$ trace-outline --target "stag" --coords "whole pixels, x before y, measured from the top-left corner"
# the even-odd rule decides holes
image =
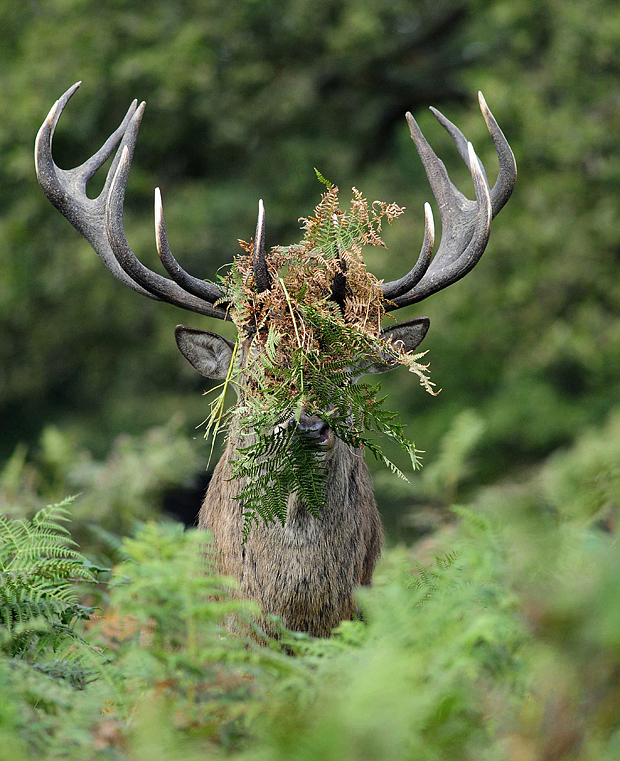
[[[358,585],[369,585],[381,551],[382,529],[369,474],[361,451],[336,438],[322,417],[304,412],[290,424],[296,425],[295,435],[310,437],[325,459],[327,500],[319,519],[306,510],[295,495],[289,497],[286,522],[255,525],[244,542],[243,508],[236,498],[243,485],[231,477],[231,465],[237,443],[235,430],[230,430],[227,447],[215,471],[199,514],[199,527],[211,530],[224,573],[238,579],[240,595],[258,602],[267,620],[274,613],[291,629],[326,637],[341,620],[351,617],[355,610],[354,591]],[[208,317],[229,320],[224,294],[217,286],[188,274],[177,262],[168,243],[159,188],[155,192],[155,223],[157,251],[169,278],[150,270],[137,259],[127,240],[123,226],[124,195],[145,104],[133,102],[119,127],[93,156],[76,169],[61,170],[52,159],[52,137],[62,111],[81,83],[75,84],[53,105],[38,134],[34,153],[39,184],[50,201],[89,242],[113,276],[138,293]],[[425,229],[420,254],[408,274],[382,285],[385,308],[388,312],[414,304],[458,281],[478,263],[488,242],[491,222],[510,197],[516,180],[516,163],[509,145],[480,92],[478,100],[498,157],[499,174],[491,189],[486,174],[472,146],[456,126],[435,109],[430,109],[454,142],[473,179],[475,200],[469,200],[452,184],[442,161],[436,156],[410,113],[405,116],[440,211],[443,237],[433,258],[434,230],[431,208],[425,203]],[[226,377],[233,355],[233,344],[215,333],[178,325],[175,338],[180,351],[197,371],[211,380]],[[265,252],[265,214],[261,200],[252,254],[255,288],[260,292],[271,287]],[[384,332],[410,352],[420,344],[429,327],[429,318],[420,317],[389,327]],[[86,184],[119,146],[100,194],[93,200],[86,195]],[[237,360],[241,374],[251,352],[252,335],[241,337]],[[330,297],[341,302],[346,296],[345,278],[335,275]],[[382,372],[396,365],[388,360],[364,369],[369,372]]]

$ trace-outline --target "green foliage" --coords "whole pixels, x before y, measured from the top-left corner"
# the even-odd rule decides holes
[[[100,552],[104,563],[114,556],[114,535],[124,535],[133,530],[136,523],[160,515],[164,494],[172,488],[191,485],[196,474],[204,464],[204,456],[197,451],[196,440],[188,439],[181,418],[174,416],[166,425],[147,431],[140,436],[122,435],[115,440],[105,461],[96,459],[91,452],[79,446],[71,435],[52,426],[45,428],[38,445],[30,452],[20,445],[0,472],[0,513],[11,518],[29,518],[49,501],[60,499],[63,493],[71,492],[82,495],[72,506],[73,534],[81,545]]]
[[[325,501],[325,473],[319,445],[310,438],[295,435],[294,427],[287,425],[292,413],[297,416],[302,409],[320,416],[338,438],[351,446],[365,448],[389,467],[391,471],[406,480],[405,476],[384,454],[379,444],[367,434],[372,432],[389,437],[409,453],[412,467],[420,467],[416,447],[404,436],[404,428],[396,414],[384,408],[385,397],[379,397],[380,384],[355,383],[351,368],[361,371],[374,361],[385,361],[385,343],[367,336],[339,321],[326,319],[313,309],[297,304],[299,310],[318,337],[319,350],[313,353],[298,349],[287,355],[288,364],[276,366],[268,346],[260,364],[270,375],[258,378],[260,394],[255,402],[248,394],[234,414],[241,435],[254,442],[248,446],[240,446],[233,467],[235,477],[246,479],[247,484],[238,496],[242,502],[247,519],[246,528],[259,517],[267,522],[278,519],[284,524],[289,493],[297,494],[312,513],[318,516]]]
[[[275,689],[274,678],[285,680],[298,673],[299,667],[269,642],[251,617],[258,612],[254,604],[232,598],[234,582],[219,575],[211,554],[208,535],[194,530],[184,532],[180,524],[158,525],[150,523],[144,526],[134,538],[125,540],[122,548],[128,559],[115,567],[110,585],[109,608],[99,627],[99,643],[116,649],[114,676],[122,697],[121,704],[128,701],[131,711],[149,712],[152,700],[163,710],[174,707],[171,726],[178,730],[179,737],[188,736],[206,744],[238,742],[258,715],[267,690]],[[266,645],[261,648],[251,637],[264,641]],[[119,707],[118,719],[128,714]]]
[[[52,759],[63,757],[73,759],[89,759],[95,757],[91,748],[98,743],[91,732],[96,725],[104,702],[109,695],[98,682],[88,681],[82,685],[85,689],[78,689],[65,678],[58,679],[34,665],[15,658],[0,657],[0,761],[29,761],[34,757]],[[61,662],[65,671],[72,662],[65,659]]]
[[[424,467],[418,477],[409,482],[394,479],[386,472],[373,475],[375,494],[380,503],[389,506],[382,509],[382,519],[392,541],[415,541],[423,536],[436,531],[450,521],[450,505],[468,496],[476,487],[482,463],[477,455],[484,441],[485,422],[474,410],[465,410],[458,415],[438,445],[438,451],[423,455],[425,459]]]
[[[618,754],[620,699],[615,676],[620,665],[620,571],[612,528],[620,495],[615,471],[618,416],[613,414],[605,428],[591,431],[574,446],[519,483],[487,488],[470,504],[454,508],[458,521],[412,548],[396,547],[386,552],[371,588],[358,593],[364,620],[344,621],[327,641],[282,630],[280,640],[268,639],[253,621],[254,605],[233,598],[234,584],[219,576],[204,533],[148,523],[122,545],[123,560],[113,569],[100,618],[83,633],[88,643],[103,649],[104,656],[89,662],[88,677],[71,681],[66,655],[29,662],[4,652],[0,658],[0,759],[77,759],[155,757],[164,761],[225,756],[242,761],[355,758],[434,761],[450,757],[467,761],[554,757],[560,761],[615,761]],[[597,472],[596,505],[592,504],[589,473]]]
[[[57,505],[50,506],[36,513],[32,520],[12,520],[0,515],[0,648],[8,654],[34,660],[43,651],[50,650],[54,652],[84,641],[75,628],[77,621],[90,619],[94,608],[80,604],[74,583],[79,580],[94,581],[97,569],[90,565],[80,553],[73,549],[75,545],[63,523],[69,521],[69,513],[64,507],[73,500],[68,499]]]
[[[321,450],[310,441],[304,441],[293,429],[274,432],[273,427],[269,433],[253,435],[256,443],[239,447],[233,465],[233,477],[243,479],[244,487],[236,496],[242,505],[244,518],[244,538],[253,526],[261,520],[268,524],[277,521],[285,525],[289,496],[295,494],[312,514],[320,520],[321,509],[326,503],[325,472],[321,459]],[[286,420],[290,415],[290,408],[273,410]],[[265,415],[254,416],[264,424]]]
[[[495,699],[510,695],[518,699],[523,679],[518,657],[525,635],[513,618],[514,598],[488,567],[498,559],[479,531],[475,532],[478,549],[470,555],[471,547],[463,546],[459,564],[443,564],[434,570],[431,588],[428,573],[419,581],[412,573],[411,559],[404,552],[390,554],[374,590],[365,593],[362,600],[367,626],[362,643],[335,652],[319,665],[317,695],[310,708],[303,704],[282,706],[272,717],[267,745],[246,756],[253,759],[271,758],[336,759],[344,758],[401,759],[476,758],[485,748],[494,747],[493,724],[488,721],[487,706]],[[489,688],[494,692],[487,703],[483,696]],[[489,565],[480,560],[481,552]]]
[[[56,660],[34,659],[34,647],[26,663],[24,649],[3,650],[0,665],[0,734],[25,756],[38,752],[45,758],[95,758],[100,751],[112,752],[114,758],[125,758],[124,751],[140,754],[153,739],[144,730],[154,716],[159,717],[151,733],[165,744],[169,740],[178,747],[209,749],[239,744],[260,715],[267,694],[275,695],[307,680],[303,667],[285,654],[280,645],[269,640],[254,622],[255,605],[232,598],[233,581],[219,576],[210,555],[208,534],[184,530],[180,524],[150,524],[143,525],[134,538],[124,540],[120,553],[126,558],[113,569],[102,612],[87,632],[88,647],[81,651],[85,665],[79,671],[73,650],[61,650]],[[60,540],[53,541],[62,508],[53,508],[31,525],[17,520],[2,522],[3,536],[11,536],[33,584],[28,594],[36,595],[36,572],[39,567],[57,568],[58,580],[50,589],[50,600],[60,599],[69,611],[67,585],[60,577],[61,571],[76,576],[84,567],[74,556],[52,563]],[[63,626],[54,630],[68,636]],[[1,706],[18,706],[15,712]]]
[[[419,489],[428,494],[439,497],[446,505],[456,502],[458,486],[470,476],[472,469],[472,456],[476,449],[481,443],[485,429],[484,420],[473,410],[463,410],[454,420],[451,427],[441,441],[438,453],[424,470]]]
[[[573,448],[567,451],[561,450],[555,453],[541,473],[541,488],[545,501],[566,516],[587,522],[591,520],[614,520],[617,496],[620,491],[620,412],[617,408],[610,415],[603,429],[587,430],[581,434]]]

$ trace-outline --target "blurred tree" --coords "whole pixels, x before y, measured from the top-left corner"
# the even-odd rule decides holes
[[[261,194],[267,201],[271,244],[296,238],[296,219],[314,206],[319,191],[312,168],[317,163],[347,185],[361,166],[386,154],[394,119],[415,104],[459,95],[455,74],[463,60],[456,39],[463,22],[464,5],[376,1],[360,7],[354,2],[243,2],[225,5],[207,0],[101,3],[73,0],[2,8],[0,144],[3,159],[0,198],[0,256],[3,274],[0,296],[0,408],[7,424],[1,447],[6,454],[21,438],[32,438],[46,421],[77,425],[90,444],[104,449],[113,433],[164,421],[187,394],[197,421],[203,404],[194,392],[202,384],[176,358],[170,328],[179,317],[177,310],[148,303],[125,291],[103,271],[89,247],[43,199],[33,177],[31,155],[33,135],[54,100],[77,78],[86,85],[67,110],[54,143],[58,165],[73,166],[85,159],[112,130],[135,95],[149,100],[128,194],[127,230],[137,251],[148,262],[154,258],[150,199],[155,184],[162,184],[173,246],[188,268],[209,278],[235,255],[237,237],[249,237],[254,224],[256,201]],[[447,55],[439,57],[438,39]]]
[[[434,324],[427,340],[435,380],[445,391],[433,400],[396,375],[385,381],[393,406],[415,421],[415,441],[432,456],[456,412],[474,407],[487,427],[476,457],[486,478],[552,450],[620,400],[620,292],[614,276],[620,242],[614,193],[620,179],[620,100],[618,94],[620,10],[612,0],[427,2],[404,0],[311,0],[217,2],[206,0],[95,3],[90,0],[33,2],[0,7],[0,156],[0,412],[4,423],[0,451],[7,456],[20,439],[33,440],[46,422],[72,428],[82,442],[104,451],[117,431],[137,432],[165,420],[180,406],[195,423],[204,418],[203,382],[177,357],[170,330],[182,313],[135,296],[106,274],[90,248],[45,200],[35,184],[31,155],[33,136],[54,100],[77,78],[86,83],[63,115],[54,150],[60,166],[78,165],[113,130],[133,96],[148,100],[127,198],[126,229],[137,254],[154,267],[151,201],[154,185],[162,185],[171,244],[177,255],[197,276],[210,277],[235,254],[237,238],[252,235],[257,197],[266,199],[269,244],[288,244],[298,237],[296,218],[312,210],[319,193],[312,166],[345,189],[354,183],[368,195],[405,204],[410,212],[388,231],[389,252],[368,251],[367,264],[381,277],[404,273],[421,240],[422,204],[431,194],[401,115],[431,103],[442,108],[474,143],[486,165],[493,168],[493,149],[474,99],[480,87],[517,153],[521,178],[515,195],[495,224],[489,249],[475,273],[423,306]],[[456,180],[467,190],[468,177],[446,135],[425,112],[415,114]]]

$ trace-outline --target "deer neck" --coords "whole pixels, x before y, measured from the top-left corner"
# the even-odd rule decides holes
[[[348,511],[352,502],[359,500],[361,491],[369,499],[374,502],[371,479],[364,458],[363,451],[348,444],[337,438],[332,450],[316,455],[324,460],[326,475],[326,503],[322,510],[322,517],[338,515]],[[230,487],[230,495],[233,500],[246,486],[246,479],[231,479],[237,447],[240,443],[234,434],[230,436],[227,448],[218,466],[222,477],[227,480]],[[301,520],[303,516],[313,517],[296,494],[291,494],[288,503],[288,522]],[[246,436],[242,446],[247,446],[251,443]]]

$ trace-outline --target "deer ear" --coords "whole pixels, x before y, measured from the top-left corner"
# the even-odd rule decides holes
[[[222,380],[226,378],[232,357],[234,344],[217,334],[187,327],[179,324],[175,329],[175,338],[179,349],[183,355],[196,370],[204,376],[216,380]]]
[[[400,323],[393,326],[382,331],[381,337],[385,339],[391,339],[393,343],[402,345],[402,348],[407,352],[414,351],[424,338],[430,326],[430,320],[426,317],[418,317],[406,322]],[[382,373],[398,367],[398,363],[391,361],[386,357],[386,362],[376,362],[364,371],[368,373]]]

